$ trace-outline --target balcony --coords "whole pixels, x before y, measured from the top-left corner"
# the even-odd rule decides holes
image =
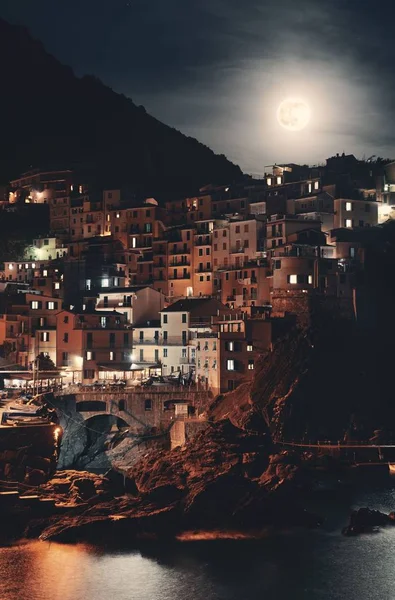
[[[190,260],[174,260],[170,262],[168,266],[170,267],[179,266],[190,266]]]
[[[232,248],[231,250],[231,254],[243,254],[245,252],[245,248],[244,247],[241,247],[237,248]]]
[[[210,273],[214,270],[213,269],[211,266],[210,268],[204,267],[206,268],[201,268],[195,269],[195,273]]]
[[[117,331],[122,330],[131,330],[132,326],[128,324],[114,324],[116,323],[107,324],[104,326],[100,324],[95,324],[84,322],[82,323],[78,322],[74,324],[74,329],[81,330],[102,330],[106,331],[117,330]]]
[[[182,254],[186,255],[191,253],[191,249],[189,247],[188,249],[184,249],[172,250],[169,249],[169,256]]]
[[[193,244],[197,247],[207,246],[211,246],[211,241],[210,239],[206,240],[196,240],[195,238],[195,244]]]
[[[166,339],[162,336],[159,338],[148,338],[143,340],[139,339],[133,341],[133,348],[146,345],[169,346],[184,346],[188,345],[189,337],[185,338],[178,336],[171,336]]]
[[[188,273],[184,274],[179,273],[181,274],[178,276],[169,276],[169,280],[179,280],[190,279],[191,277],[192,276]]]

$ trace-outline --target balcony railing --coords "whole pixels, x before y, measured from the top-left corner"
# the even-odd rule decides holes
[[[95,330],[106,330],[104,331],[113,330],[131,330],[132,326],[129,324],[106,324],[106,325],[86,323],[87,322],[81,323],[74,323],[74,329]]]
[[[141,345],[148,345],[169,346],[175,346],[173,345],[185,346],[189,344],[190,336],[184,338],[180,336],[171,336],[166,339],[162,337],[158,338],[150,338],[142,340],[134,340],[134,346],[137,347]]]
[[[190,260],[183,260],[185,261],[179,260],[174,260],[169,263],[169,267],[180,266],[190,266]]]
[[[202,268],[199,268],[195,269],[195,273],[210,273],[214,270],[213,269],[212,267],[206,267]]]
[[[191,277],[191,275],[189,273],[183,274],[180,273],[178,276],[169,276],[170,281],[171,280],[175,280],[180,279],[178,280],[186,279],[190,279]]]

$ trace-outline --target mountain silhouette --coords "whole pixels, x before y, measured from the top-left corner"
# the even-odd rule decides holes
[[[84,170],[102,186],[134,185],[146,194],[162,193],[166,194],[189,193],[208,183],[222,184],[237,180],[242,174],[239,167],[228,161],[224,155],[217,155],[204,145],[157,120],[146,112],[144,107],[135,105],[131,99],[117,93],[93,76],[76,77],[70,67],[65,66],[47,52],[41,43],[33,39],[25,28],[11,24],[0,18],[0,78],[2,89],[0,107],[1,140],[0,151],[0,182],[4,183],[31,167],[50,168],[75,168]]]

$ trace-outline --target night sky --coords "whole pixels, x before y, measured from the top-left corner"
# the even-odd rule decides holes
[[[72,66],[78,76],[87,73],[96,75],[115,90],[127,95],[159,119],[198,139],[218,152],[223,152],[248,173],[263,174],[265,165],[285,161],[318,163],[337,152],[353,153],[360,158],[375,155],[395,157],[395,43],[394,32],[395,2],[389,0],[195,0],[0,0],[0,15],[13,22],[25,25],[61,61]],[[291,132],[281,128],[276,119],[276,108],[286,96],[302,98],[308,102],[313,115],[309,124],[302,132]]]

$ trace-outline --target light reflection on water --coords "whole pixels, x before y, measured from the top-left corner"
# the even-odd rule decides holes
[[[91,546],[33,542],[0,548],[0,600],[272,600],[344,600],[391,600],[395,598],[395,528],[384,529],[381,533],[351,538],[342,537],[340,533],[350,506],[368,506],[388,512],[395,507],[394,490],[381,490],[380,492],[360,494],[357,500],[351,498],[346,508],[328,500],[330,517],[323,530],[290,532],[258,541],[218,541],[168,544],[147,544],[137,549],[107,550]]]

